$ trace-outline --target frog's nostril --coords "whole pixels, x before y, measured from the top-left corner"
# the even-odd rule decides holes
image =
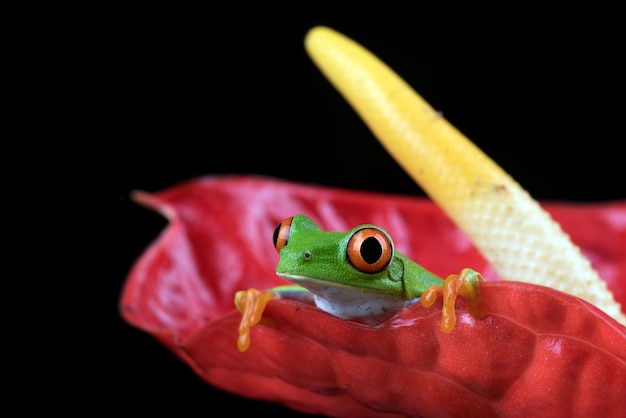
[[[305,260],[309,260],[311,257],[311,253],[309,251],[305,251],[303,254],[303,256]]]

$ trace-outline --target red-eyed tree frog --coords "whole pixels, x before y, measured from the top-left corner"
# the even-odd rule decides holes
[[[463,269],[460,274],[452,274],[445,280],[430,272],[395,250],[393,242],[388,233],[378,226],[367,224],[357,226],[346,232],[325,232],[307,216],[299,214],[284,220],[276,227],[273,237],[273,243],[280,256],[276,269],[277,275],[296,284],[276,287],[268,291],[252,289],[236,292],[235,303],[242,315],[238,345],[240,351],[245,351],[249,344],[249,328],[259,322],[268,300],[279,298],[313,301],[317,307],[339,318],[375,325],[380,323],[402,309],[419,301],[427,308],[436,301],[438,290],[443,289],[444,303],[441,329],[449,333],[455,325],[454,305],[457,295],[462,295],[467,300],[470,313],[479,318],[487,314],[480,292],[479,281],[484,280],[479,273],[469,268]]]

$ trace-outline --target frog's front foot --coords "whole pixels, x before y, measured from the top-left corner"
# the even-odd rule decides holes
[[[429,307],[435,302],[439,290],[443,288],[443,301],[441,330],[447,334],[452,331],[456,323],[455,308],[456,299],[458,295],[463,296],[467,303],[468,312],[474,317],[479,319],[484,318],[487,314],[487,310],[480,290],[480,286],[479,282],[485,280],[481,274],[470,268],[465,268],[458,274],[451,274],[445,280],[443,285],[437,285],[431,286],[422,294],[420,299],[422,306]]]
[[[237,341],[237,345],[240,352],[246,351],[250,344],[250,331],[251,327],[257,324],[261,319],[267,303],[276,296],[270,291],[265,291],[252,288],[245,290],[237,291],[235,295],[235,306],[242,315],[239,327],[239,336]]]
[[[240,352],[246,351],[250,344],[250,328],[260,322],[268,302],[273,299],[287,299],[294,300],[306,303],[314,304],[312,294],[302,287],[295,285],[285,285],[272,288],[271,290],[260,290],[252,288],[235,292],[235,305],[237,309],[242,315],[239,327],[239,336],[237,341],[237,345]]]

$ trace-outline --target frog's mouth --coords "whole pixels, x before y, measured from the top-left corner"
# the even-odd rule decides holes
[[[280,277],[306,288],[312,292],[317,294],[317,290],[321,292],[326,288],[330,287],[361,292],[366,292],[371,293],[375,291],[361,287],[360,287],[337,282],[336,281],[328,280],[302,275],[297,275],[277,272],[276,274]]]
[[[307,276],[282,273],[277,273],[278,276],[304,287],[313,294],[315,305],[319,308],[342,319],[355,320],[369,324],[378,324],[395,313],[399,310],[416,302],[419,298],[407,300],[378,293],[368,288],[358,287],[332,281]]]

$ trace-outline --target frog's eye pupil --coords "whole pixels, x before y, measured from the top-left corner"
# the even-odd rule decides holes
[[[278,224],[275,229],[273,235],[273,241],[274,247],[276,247],[278,240],[279,235],[282,224],[283,223],[279,224]]]
[[[382,271],[387,267],[391,260],[393,255],[393,245],[389,236],[382,230],[377,227],[366,226],[355,231],[349,239],[346,250],[348,262],[356,269],[365,273],[377,273]]]
[[[291,218],[287,218],[277,225],[274,231],[273,236],[273,243],[275,248],[279,253],[282,248],[287,245],[289,237],[293,217],[289,217]]]
[[[363,241],[360,249],[361,257],[365,262],[369,264],[373,264],[377,262],[381,258],[382,252],[382,247],[379,241],[375,238],[370,236]]]

